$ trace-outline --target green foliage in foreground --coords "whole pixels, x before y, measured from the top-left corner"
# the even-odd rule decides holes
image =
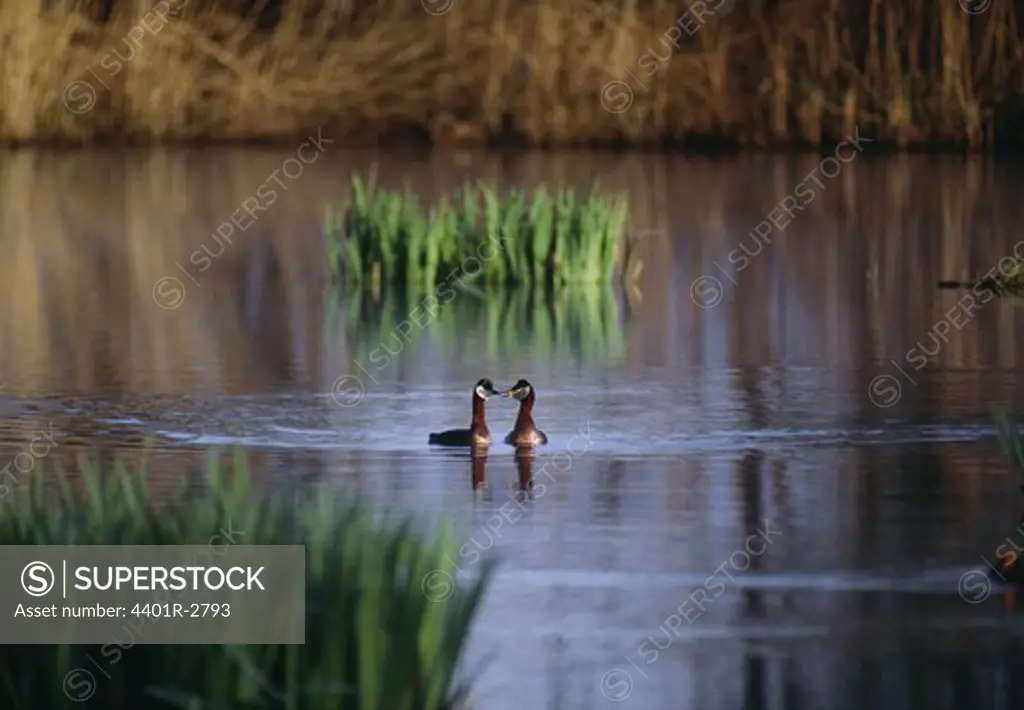
[[[457,681],[456,670],[467,635],[492,571],[491,563],[481,565],[481,580],[457,587],[445,602],[432,602],[424,596],[424,580],[433,569],[451,572],[459,543],[444,533],[430,539],[416,534],[409,523],[388,527],[378,523],[360,503],[335,504],[329,493],[303,501],[261,496],[250,484],[244,460],[236,456],[232,477],[225,476],[211,457],[207,496],[184,495],[154,509],[146,489],[144,470],[132,477],[118,464],[114,472],[101,472],[84,461],[81,472],[85,484],[85,496],[70,491],[64,476],[44,476],[41,471],[0,503],[0,544],[206,544],[226,528],[239,533],[239,544],[306,544],[306,643],[302,646],[138,646],[122,648],[114,644],[99,646],[0,646],[0,706],[6,710],[83,707],[64,695],[63,679],[72,668],[90,669],[98,680],[91,706],[107,708],[179,707],[179,708],[285,708],[323,710],[416,710],[461,707],[469,688]],[[41,480],[61,482],[56,490],[44,490]],[[118,634],[119,643],[129,646],[127,633]],[[103,667],[102,673],[86,657],[86,653]]]
[[[628,209],[625,197],[603,197],[595,186],[585,197],[568,188],[551,193],[542,186],[529,197],[519,188],[500,194],[489,186],[466,183],[450,200],[446,197],[426,211],[412,192],[396,193],[376,188],[375,174],[367,181],[354,176],[352,203],[344,210],[328,209],[325,216],[324,233],[332,277],[350,287],[400,286],[412,290],[432,289],[440,283],[460,284],[477,281],[487,285],[526,285],[611,282],[623,252]]]

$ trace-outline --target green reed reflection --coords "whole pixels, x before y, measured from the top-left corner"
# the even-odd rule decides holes
[[[446,355],[465,351],[471,347],[478,354],[482,347],[491,361],[527,351],[538,357],[570,356],[579,361],[615,359],[624,357],[625,343],[620,313],[620,294],[608,288],[574,285],[557,288],[523,288],[481,292],[469,287],[454,292],[450,300],[435,298],[431,293],[394,289],[376,295],[363,292],[342,292],[336,285],[328,291],[325,328],[330,332],[344,327],[351,356],[372,371],[372,366],[383,367],[396,358],[415,354],[428,342],[437,343]]]

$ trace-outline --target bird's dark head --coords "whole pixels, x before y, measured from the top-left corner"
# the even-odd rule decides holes
[[[482,400],[486,400],[492,396],[499,394],[495,389],[492,381],[488,378],[481,378],[476,384],[474,390],[474,397]]]
[[[517,383],[507,390],[504,394],[508,397],[513,398],[521,402],[529,398],[532,398],[533,392],[532,385],[524,379],[519,379]]]

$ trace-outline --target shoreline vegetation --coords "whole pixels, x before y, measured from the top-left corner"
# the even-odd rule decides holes
[[[73,708],[90,699],[104,708],[136,708],[160,704],[177,707],[285,707],[300,710],[326,710],[344,707],[416,710],[449,710],[466,706],[472,690],[463,659],[471,628],[494,570],[494,559],[481,560],[474,579],[456,584],[454,563],[460,541],[445,527],[422,530],[411,517],[397,523],[385,523],[365,501],[316,488],[292,496],[261,490],[251,481],[245,455],[239,448],[226,466],[221,452],[211,451],[205,469],[184,472],[180,496],[158,502],[150,489],[145,459],[133,473],[120,460],[100,466],[86,458],[79,458],[80,480],[71,480],[61,468],[36,473],[0,502],[0,545],[208,545],[211,553],[195,561],[212,560],[230,545],[305,545],[305,645],[263,644],[235,645],[159,645],[145,640],[160,621],[143,617],[115,623],[106,644],[6,645],[0,651],[0,707],[18,709],[33,707]],[[205,481],[203,495],[187,489],[192,475]],[[168,600],[167,591],[143,595],[155,605]],[[170,592],[172,602],[184,599],[179,592]]]
[[[940,0],[844,4],[837,0],[699,0],[682,5],[650,0],[618,6],[579,0],[474,5],[463,0],[387,0],[376,4],[229,0],[210,5],[182,0],[147,2],[105,0],[30,0],[0,5],[0,144],[54,147],[113,142],[134,144],[287,143],[320,127],[340,147],[407,144],[438,147],[738,149],[826,148],[855,131],[874,140],[876,150],[1024,149],[1024,25],[1014,4]]]

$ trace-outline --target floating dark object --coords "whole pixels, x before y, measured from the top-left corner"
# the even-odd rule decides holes
[[[1012,265],[1005,269],[1000,265],[999,274],[974,281],[940,280],[937,285],[939,289],[964,289],[976,291],[988,291],[998,297],[1024,298],[1024,262],[1018,261],[1012,261]]]

